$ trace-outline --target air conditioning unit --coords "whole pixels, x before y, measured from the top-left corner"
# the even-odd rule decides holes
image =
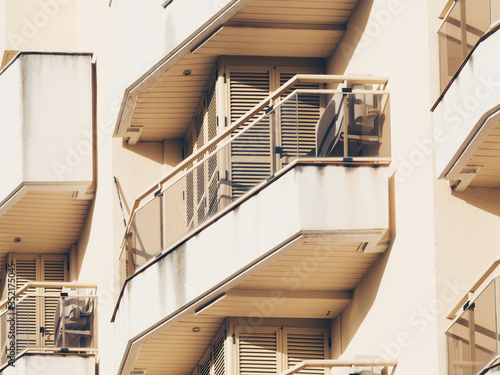
[[[54,328],[55,338],[54,343],[56,347],[77,348],[87,347],[92,338],[93,332],[94,302],[93,298],[82,297],[78,290],[71,290],[63,289],[56,309],[54,321]]]
[[[377,97],[376,95],[362,94],[355,94],[353,97],[353,114],[354,126],[356,126],[358,134],[368,134],[375,135],[373,133],[375,126],[375,121],[380,114],[380,109],[378,108]],[[365,85],[353,85],[353,90],[370,90],[372,87]]]

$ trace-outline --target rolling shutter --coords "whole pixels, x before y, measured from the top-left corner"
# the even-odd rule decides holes
[[[281,106],[280,114],[281,124],[280,139],[282,150],[282,157],[281,161],[283,166],[290,162],[291,158],[295,158],[299,156],[305,156],[314,151],[316,142],[315,133],[316,125],[320,117],[321,106],[319,94],[301,94],[292,98]],[[283,98],[290,94],[294,89],[319,89],[319,84],[311,83],[299,83],[285,92]],[[297,73],[279,72],[279,82],[280,86],[284,84],[293,77]]]
[[[278,344],[278,329],[259,327],[261,328],[253,328],[253,332],[249,333],[238,331],[238,352],[239,374],[244,375],[271,374],[275,375],[280,372]]]
[[[327,338],[325,330],[304,329],[292,328],[284,328],[284,350],[286,361],[286,368],[289,368],[304,360],[325,359],[325,349],[327,346]],[[307,368],[298,372],[298,374],[305,375],[315,375],[324,374],[325,370],[321,368]]]
[[[230,169],[232,188],[232,200],[239,198],[246,192],[269,177],[272,173],[271,168],[271,158],[274,154],[271,149],[270,136],[270,121],[265,118],[231,143],[230,156]],[[270,73],[269,68],[255,71],[236,70],[228,72],[229,83],[230,124],[232,124],[269,95],[270,89]],[[250,123],[254,118],[247,122],[244,126]],[[241,128],[235,132],[240,132]]]

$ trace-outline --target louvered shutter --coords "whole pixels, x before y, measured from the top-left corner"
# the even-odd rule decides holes
[[[273,328],[259,327],[252,327],[253,332],[247,333],[240,330],[237,332],[238,340],[238,355],[239,375],[276,374],[281,370],[279,365],[278,338],[279,331]]]
[[[320,117],[321,107],[320,94],[301,94],[292,98],[282,105],[280,111],[280,122],[281,126],[280,133],[280,139],[282,150],[281,165],[283,166],[290,162],[294,157],[310,155],[314,150],[316,141],[315,134],[316,125]],[[319,89],[319,84],[313,83],[299,83],[284,93],[283,98],[290,94],[294,89]],[[284,84],[298,73],[284,72],[279,72],[279,82],[280,86]]]
[[[19,352],[29,347],[33,347],[44,346],[53,344],[54,333],[53,331],[55,310],[60,296],[40,297],[35,297],[31,294],[40,293],[48,293],[59,294],[62,288],[29,288],[27,292],[23,293],[18,299],[16,310],[16,333],[17,351]],[[38,281],[63,282],[67,280],[67,264],[68,260],[66,255],[53,255],[13,254],[12,258],[14,262],[16,270],[16,289],[21,288],[27,281]],[[45,332],[43,338],[40,331],[40,327],[44,327]]]
[[[209,350],[203,355],[199,365],[199,375],[211,375],[211,352],[209,347]]]
[[[219,162],[219,153],[215,152],[208,160],[207,165],[207,200],[208,198],[207,213],[208,217],[212,216],[217,213],[219,209],[220,193],[219,175],[218,170]],[[207,114],[206,118],[207,126],[207,141],[211,140],[217,136],[217,89],[215,77],[212,83],[207,90],[206,108]],[[208,152],[214,152],[217,146],[215,146]]]
[[[231,143],[230,156],[230,169],[232,188],[232,200],[236,199],[271,175],[271,159],[274,155],[274,150],[271,150],[270,135],[270,123],[267,117]],[[270,87],[270,73],[269,69],[257,71],[230,70],[228,74],[229,84],[230,124],[232,124],[269,95]],[[245,124],[249,124],[254,118]]]
[[[36,293],[36,288],[30,288],[17,298],[16,313],[16,349],[17,353],[29,347],[39,346],[37,329],[38,325],[38,311],[35,297],[29,295]],[[20,288],[29,281],[37,281],[38,271],[38,261],[39,257],[36,255],[27,255],[15,254],[11,257],[15,265],[16,285],[16,290]]]
[[[317,359],[321,360],[326,358],[327,338],[328,340],[327,334],[325,330],[300,328],[284,328],[284,334],[283,338],[285,359],[287,368],[291,367],[304,360],[313,360]],[[314,375],[325,374],[325,370],[321,368],[307,368],[298,372],[298,374],[305,375]]]
[[[63,282],[67,280],[67,257],[64,255],[41,255],[41,281],[52,282]],[[41,324],[44,328],[45,333],[42,338],[42,345],[47,346],[52,346],[54,342],[54,321],[55,313],[60,296],[46,296],[40,303],[42,304],[41,319]],[[59,287],[53,288],[42,288],[42,292],[57,295],[63,290]]]
[[[204,221],[206,213],[205,177],[205,166],[202,162],[196,169],[196,197],[195,214],[197,219],[197,223],[200,223]],[[196,139],[196,146],[199,150],[205,143],[205,136],[204,115],[205,113],[203,108],[195,119]],[[200,157],[198,161],[202,158]]]
[[[214,341],[212,348],[212,354],[213,362],[212,366],[213,370],[213,375],[226,375],[226,364],[225,341],[225,335],[223,329],[219,334]]]
[[[185,180],[186,185],[184,198],[186,203],[186,227],[188,230],[194,227],[194,214],[195,210],[194,191],[195,191],[194,184],[194,172],[192,171],[186,175]],[[191,126],[188,130],[184,142],[184,156],[185,158],[191,155],[195,148],[195,135],[194,126]],[[189,168],[190,166],[186,167]]]
[[[186,183],[185,194],[187,218],[187,226],[188,230],[203,222],[212,215],[218,212],[220,194],[219,190],[218,165],[219,154],[215,153],[211,157],[198,166],[186,176]],[[217,97],[216,82],[215,78],[211,82],[204,96],[199,110],[187,132],[184,142],[184,156],[188,157],[195,151],[200,149],[209,141],[217,136]],[[216,149],[216,146],[207,151],[212,154]],[[197,161],[201,161],[203,157],[199,157]],[[186,168],[191,168],[191,164]]]

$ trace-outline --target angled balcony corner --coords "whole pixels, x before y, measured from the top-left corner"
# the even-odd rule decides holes
[[[93,55],[86,53],[65,53],[19,52],[0,71],[0,116],[2,120],[4,135],[0,141],[0,149],[2,182],[0,189],[0,288],[3,301],[0,305],[0,371],[4,374],[30,373],[36,367],[39,374],[51,374],[59,372],[88,374],[95,373],[95,355],[97,346],[95,326],[96,286],[70,283],[70,253],[76,254],[81,233],[94,193],[95,170],[94,113],[95,92]]]
[[[124,370],[134,361],[137,367],[160,366],[190,372],[221,325],[228,324],[228,317],[252,317],[257,303],[266,306],[277,292],[283,300],[264,313],[266,319],[330,319],[336,317],[351,301],[353,291],[379,255],[389,247],[389,196],[390,130],[389,93],[385,88],[387,78],[297,74],[237,118],[224,131],[193,151],[167,176],[139,197],[128,225],[121,256],[124,285],[114,318],[119,332],[120,353],[128,353],[122,362]],[[187,324],[194,325],[204,332],[189,360],[177,355],[176,345],[189,345],[194,338],[191,331],[172,336],[167,333]],[[150,362],[148,349],[159,345],[165,349],[165,355]],[[149,299],[158,301],[146,311],[139,302],[146,294]],[[210,126],[210,109],[202,119]],[[338,87],[327,90],[326,85]],[[233,85],[239,84],[234,76]]]
[[[93,197],[94,184],[93,99],[93,67],[91,54],[20,52],[0,71],[0,90],[2,99],[0,106],[4,135],[0,143],[2,183],[0,187],[0,252],[4,253],[21,250],[48,250],[55,252],[68,249],[77,239],[90,202]],[[57,239],[62,221],[66,222],[66,234]]]
[[[438,33],[440,44],[440,53],[441,95],[433,107],[435,134],[436,164],[438,177],[449,181],[451,187],[457,191],[462,191],[469,187],[500,187],[499,161],[500,137],[500,74],[496,62],[500,57],[499,51],[500,41],[500,9],[496,2],[488,0],[473,1],[467,0],[460,0],[455,2],[444,19]]]

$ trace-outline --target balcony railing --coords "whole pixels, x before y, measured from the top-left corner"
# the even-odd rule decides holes
[[[299,159],[336,161],[343,165],[358,163],[376,164],[381,159],[390,158],[389,93],[383,89],[387,79],[382,78],[298,75],[242,117],[224,132],[185,160],[165,178],[137,199],[128,225],[121,256],[122,276],[130,276],[139,268],[225,210],[229,209],[242,198]],[[303,82],[321,84],[340,84],[339,89],[297,89],[290,92],[292,87]]]
[[[24,353],[81,353],[85,354],[97,352],[97,305],[96,286],[87,284],[47,282],[29,282],[21,288],[9,295],[0,305],[0,371],[12,364]]]
[[[440,74],[441,92],[445,88],[464,60],[483,34],[490,28],[490,26],[500,19],[500,0],[456,0],[444,20],[438,32],[439,39],[440,59]]]
[[[308,360],[302,361],[282,372],[278,375],[293,375],[304,369],[322,369],[345,368],[350,368],[350,374],[369,374],[373,375],[377,373],[384,374],[389,374],[389,367],[392,368],[390,375],[394,374],[398,364],[398,360],[378,360],[372,359],[364,360],[357,359],[353,360]],[[376,368],[379,371],[375,371]]]
[[[471,302],[468,303],[461,314],[456,318],[446,333],[448,354],[448,375],[477,375],[499,352],[500,337],[498,326],[499,321],[500,295],[500,278],[496,278]]]

